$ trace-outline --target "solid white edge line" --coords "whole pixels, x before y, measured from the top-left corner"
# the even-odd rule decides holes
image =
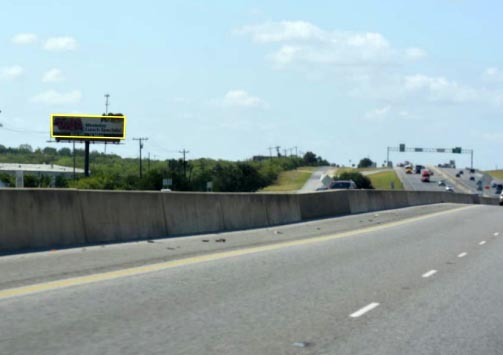
[[[423,278],[427,278],[435,274],[436,272],[437,274],[437,270],[431,269],[433,270],[431,270],[427,272],[422,275]]]
[[[456,257],[461,258],[467,255],[467,253],[465,252],[458,254],[458,256]]]
[[[350,317],[355,318],[357,318],[370,311],[380,305],[378,304],[380,303],[373,302],[355,312],[351,314],[350,313]]]
[[[483,241],[479,242],[479,245],[483,245],[486,244],[486,241]]]

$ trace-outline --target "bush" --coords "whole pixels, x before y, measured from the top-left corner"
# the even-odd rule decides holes
[[[339,175],[334,179],[337,180],[350,180],[354,181],[358,189],[374,189],[374,187],[373,187],[370,179],[359,172],[353,171],[355,172],[344,172]]]

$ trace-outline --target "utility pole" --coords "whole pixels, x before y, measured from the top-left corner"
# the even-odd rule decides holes
[[[295,150],[295,156],[298,157],[298,147],[296,146],[292,148],[296,149]]]
[[[77,179],[76,178],[76,164],[75,147],[75,141],[73,141],[73,180]]]
[[[270,155],[271,160],[272,158],[272,149],[273,151],[274,147],[268,147],[268,148]]]
[[[287,149],[286,148],[284,149],[283,150],[284,155],[286,158],[287,154]]]
[[[148,154],[148,170],[146,171],[150,171],[150,151]]]
[[[107,93],[104,95],[106,100],[105,101],[105,115],[109,114],[108,113],[109,100],[110,94]],[[107,143],[105,140],[104,145],[104,152],[106,156],[106,154]]]
[[[142,177],[142,157],[143,141],[147,141],[149,139],[145,137],[140,137],[138,138],[133,138],[133,140],[139,141],[139,160],[140,173],[139,175],[141,179]]]
[[[105,115],[109,114],[108,113],[109,101],[110,93],[109,95],[108,93],[104,95],[106,100],[105,103]]]
[[[280,146],[276,146],[273,148],[275,148],[277,152],[277,156],[280,157],[281,157],[280,148]]]
[[[184,179],[186,179],[186,154],[187,154],[190,152],[185,149],[184,149],[181,151],[178,152],[183,155],[183,167],[184,175]]]

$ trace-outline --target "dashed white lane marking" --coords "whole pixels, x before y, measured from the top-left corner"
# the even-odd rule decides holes
[[[467,255],[467,253],[465,252],[461,253],[458,255],[458,258],[461,258]]]
[[[479,245],[483,245],[486,244],[486,241],[483,241],[479,242]]]
[[[436,272],[437,274],[437,270],[431,269],[433,270],[431,270],[427,272],[422,275],[423,278],[427,278],[435,274]]]
[[[355,318],[357,318],[379,306],[379,303],[374,303],[376,302],[372,303],[371,303],[355,312],[351,314],[350,313],[350,317]]]
[[[494,235],[494,236],[498,236],[499,234],[499,232],[495,232]]]

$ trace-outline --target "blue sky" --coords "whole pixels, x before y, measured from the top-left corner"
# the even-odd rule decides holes
[[[311,150],[336,163],[347,164],[368,156],[381,164],[386,158],[386,147],[401,144],[420,147],[461,147],[475,150],[475,165],[485,169],[503,166],[503,49],[501,43],[503,5],[497,1],[446,0],[413,2],[383,1],[134,1],[2,1],[0,41],[0,113],[0,144],[15,146],[26,143],[36,147],[48,146],[50,113],[81,113],[98,114],[104,112],[104,93],[111,94],[110,111],[128,115],[127,139],[122,145],[108,146],[106,150],[125,156],[137,157],[139,147],[132,137],[149,137],[143,152],[159,159],[180,157],[178,151],[184,148],[190,151],[189,158],[204,157],[240,160],[259,154],[269,154],[268,147],[277,145],[286,148],[297,146],[300,151]],[[452,155],[395,155],[390,156],[394,162],[406,159],[419,163],[439,163],[452,159]],[[469,156],[454,156],[461,167],[469,164]],[[103,150],[103,146],[95,144],[94,149]]]

